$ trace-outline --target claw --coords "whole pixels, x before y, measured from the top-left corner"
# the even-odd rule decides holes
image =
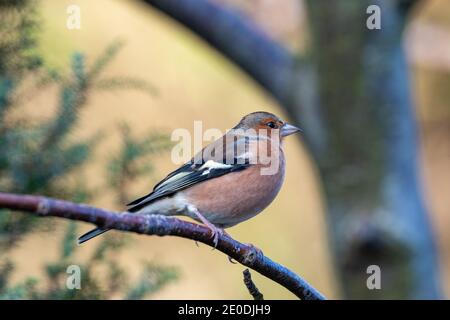
[[[212,234],[212,238],[213,240],[214,246],[213,250],[217,247],[220,236],[224,235],[223,234],[223,230],[214,226],[215,225],[209,224],[211,225],[207,225],[210,229]]]
[[[223,235],[224,231],[224,230],[217,227],[206,219],[198,210],[197,208],[191,205],[187,206],[187,210],[194,214],[197,218],[211,230],[212,237],[214,245],[214,248],[216,248],[219,240],[219,237]]]
[[[233,264],[237,264],[237,263],[232,257],[228,256],[227,259],[228,257],[229,262]]]

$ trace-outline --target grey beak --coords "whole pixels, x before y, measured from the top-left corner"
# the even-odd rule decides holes
[[[297,127],[287,123],[285,123],[281,128],[281,136],[284,137],[285,137],[298,132],[303,132],[303,130]]]

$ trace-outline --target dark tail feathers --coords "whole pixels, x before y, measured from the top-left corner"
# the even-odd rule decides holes
[[[79,245],[95,237],[104,233],[111,229],[94,228],[96,229],[91,230],[80,237],[78,239],[78,243]]]

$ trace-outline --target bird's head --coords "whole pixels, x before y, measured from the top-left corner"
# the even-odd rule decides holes
[[[267,112],[257,111],[249,114],[243,117],[239,123],[234,129],[241,129],[246,130],[251,129],[255,130],[257,134],[261,134],[271,136],[276,129],[280,137],[280,139],[290,135],[298,132],[302,132],[302,129],[290,124],[285,122],[275,115],[271,113]]]

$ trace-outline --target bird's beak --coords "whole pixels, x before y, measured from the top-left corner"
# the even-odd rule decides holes
[[[285,137],[298,132],[303,132],[303,130],[297,127],[287,123],[285,123],[281,128],[281,136],[284,137]]]

